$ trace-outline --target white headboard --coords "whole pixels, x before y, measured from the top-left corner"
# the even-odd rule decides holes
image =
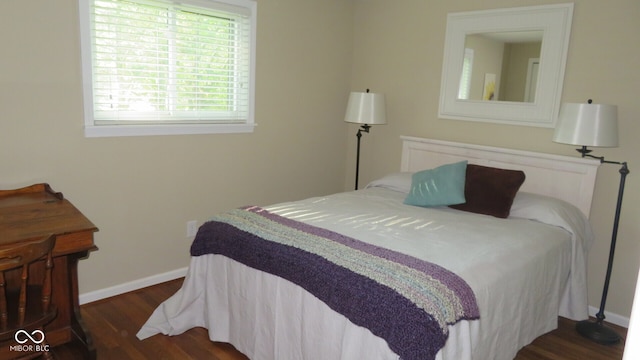
[[[506,169],[517,169],[525,172],[526,180],[519,190],[558,198],[577,206],[588,218],[590,211],[597,172],[600,162],[597,160],[509,149],[452,142],[405,136],[402,136],[403,144],[401,170],[413,172],[431,168],[458,161],[468,160],[468,163]]]

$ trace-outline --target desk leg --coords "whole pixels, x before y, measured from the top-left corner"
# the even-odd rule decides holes
[[[72,303],[71,323],[71,327],[75,341],[79,342],[85,353],[85,359],[92,360],[96,360],[96,351],[94,343],[88,328],[84,322],[81,315],[79,301],[78,276],[78,262],[80,259],[88,257],[88,251],[77,253],[75,253],[68,256],[68,272]]]

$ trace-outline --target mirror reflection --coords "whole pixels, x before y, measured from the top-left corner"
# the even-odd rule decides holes
[[[534,102],[540,62],[540,54],[542,43],[543,31],[516,31],[467,34],[465,38],[465,50],[458,93],[458,99],[521,102]]]

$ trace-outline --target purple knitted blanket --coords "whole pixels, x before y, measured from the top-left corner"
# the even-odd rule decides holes
[[[436,354],[444,345],[448,336],[448,326],[464,319],[470,320],[479,318],[479,313],[473,292],[461,278],[440,266],[403,254],[379,247],[327,230],[276,215],[258,207],[249,207],[230,211],[219,215],[201,226],[191,247],[191,255],[220,254],[256,269],[276,275],[299,285],[356,324],[367,328],[374,334],[386,340],[391,350],[405,360],[434,359]]]

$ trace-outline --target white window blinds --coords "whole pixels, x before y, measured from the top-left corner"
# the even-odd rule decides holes
[[[194,124],[252,124],[252,57],[253,27],[251,7],[242,7],[242,1],[227,3],[215,1],[194,1],[177,3],[159,0],[88,0],[90,18],[92,111],[94,125]]]

